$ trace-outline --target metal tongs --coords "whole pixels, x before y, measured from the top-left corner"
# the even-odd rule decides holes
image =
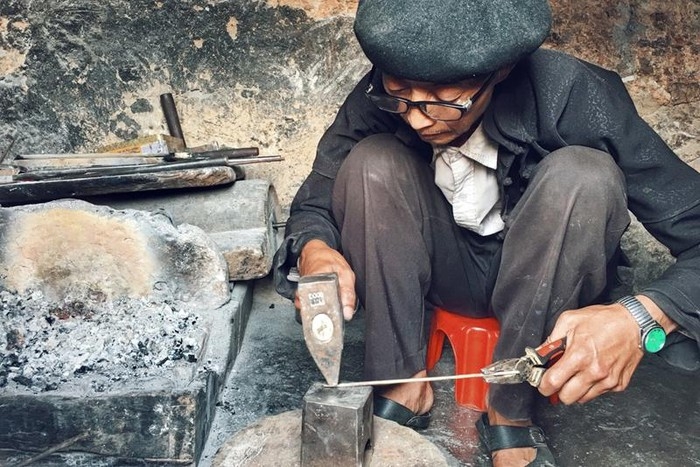
[[[481,371],[484,378],[488,383],[501,384],[515,384],[526,382],[535,387],[538,387],[548,366],[555,362],[564,352],[566,348],[566,337],[544,344],[536,348],[526,347],[524,356],[517,358],[508,359],[497,361],[488,366],[484,367]]]

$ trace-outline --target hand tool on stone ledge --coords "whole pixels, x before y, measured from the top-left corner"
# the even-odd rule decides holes
[[[175,104],[174,99],[171,93],[165,93],[160,95],[160,101],[162,110],[171,136],[181,139],[184,147],[187,147],[181,126],[179,116]]]
[[[152,172],[157,171],[199,168],[211,165],[235,167],[246,164],[281,160],[281,156],[269,156],[259,157],[258,147],[232,148],[212,149],[198,148],[187,148],[178,113],[172,93],[160,94],[160,103],[170,135],[170,140],[178,143],[161,147],[161,152],[148,150],[144,152],[144,146],[139,144],[143,138],[119,144],[114,150],[106,149],[102,152],[77,154],[31,154],[18,156],[14,164],[19,167],[19,172],[31,172],[42,169],[41,175],[21,175],[12,181],[38,180],[69,177],[77,174],[79,177]],[[88,169],[102,170],[102,167],[110,167],[118,170],[94,174],[80,171]],[[192,161],[192,165],[179,166],[163,164],[167,162],[179,162]],[[237,172],[237,179],[245,178],[240,168]],[[53,169],[57,171],[53,174],[43,171]],[[67,172],[57,172],[62,169]]]
[[[548,366],[555,362],[564,352],[566,348],[566,338],[562,338],[555,341],[543,344],[536,348],[525,347],[525,356],[497,361],[482,369],[480,373],[430,377],[397,379],[341,383],[330,386],[337,387],[343,387],[389,385],[416,382],[438,381],[475,378],[482,378],[490,384],[516,384],[527,382],[534,387],[538,387]]]
[[[209,151],[203,155],[192,154],[178,158],[178,153],[173,153],[172,161],[166,163],[162,160],[154,162],[148,157],[145,163],[136,163],[124,162],[114,165],[100,163],[86,166],[46,166],[31,168],[25,167],[25,170],[15,176],[13,181],[35,181],[40,180],[94,177],[112,175],[121,175],[195,169],[210,167],[234,167],[257,163],[282,161],[282,157],[278,155],[266,156],[241,156],[240,149],[221,149],[223,150]],[[21,166],[21,161],[15,160],[15,165]],[[90,153],[82,156],[90,157]]]
[[[304,276],[299,279],[297,291],[300,304],[300,312],[305,342],[314,360],[329,386],[334,386],[338,384],[343,346],[344,334],[344,325],[337,273]]]
[[[212,151],[204,153],[174,153],[170,155],[173,160],[169,161],[160,158],[155,161],[145,160],[138,163],[122,159],[115,166],[112,159],[85,166],[75,165],[60,165],[60,157],[41,167],[23,167],[20,160],[15,160],[11,166],[6,166],[0,173],[0,204],[18,204],[70,197],[89,196],[116,193],[125,193],[155,190],[190,188],[229,184],[246,177],[241,167],[248,164],[281,161],[282,156],[250,156],[258,148],[237,148]],[[90,154],[85,154],[86,160],[95,161]],[[27,160],[31,160],[33,156],[24,156]],[[111,157],[120,156],[112,153]]]
[[[224,148],[216,150],[200,151],[182,151],[167,153],[76,153],[54,154],[32,154],[20,155],[12,163],[26,171],[43,169],[107,167],[153,165],[179,161],[203,161],[224,158],[228,159],[230,164],[241,164],[263,162],[270,162],[267,158],[272,157],[276,160],[281,160],[280,156],[259,156],[259,150],[256,146],[246,148]]]

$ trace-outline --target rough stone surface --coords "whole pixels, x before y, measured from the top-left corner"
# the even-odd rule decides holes
[[[274,416],[265,417],[237,433],[221,447],[212,464],[215,467],[265,467],[275,465],[289,467],[300,466],[301,434],[301,410],[294,410]],[[415,431],[392,422],[375,416],[373,420],[373,442],[372,454],[368,466],[385,467],[442,467],[448,465],[444,456],[436,446]]]
[[[148,192],[136,194],[116,195],[88,198],[93,203],[121,209],[136,209],[154,212],[165,212],[176,225],[189,224],[199,227],[207,233],[221,252],[228,267],[230,281],[257,279],[264,276],[271,270],[273,256],[277,246],[277,236],[273,225],[280,216],[276,192],[268,180],[253,179],[239,180],[230,186],[211,187],[189,190],[169,190],[165,192]]]
[[[166,215],[134,210],[118,211],[77,200],[64,200],[41,204],[0,209],[0,230],[2,234],[0,270],[0,287],[13,292],[39,291],[50,301],[60,303],[105,302],[124,297],[135,298],[154,297],[185,302],[192,307],[214,310],[229,300],[229,289],[226,265],[215,244],[200,228],[185,224],[175,227]]]
[[[623,285],[618,295],[630,294],[638,292],[662,274],[665,269],[675,261],[667,248],[648,233],[638,221],[632,216],[633,220],[628,230],[621,239],[621,246],[629,263],[628,267],[618,267],[618,273]]]

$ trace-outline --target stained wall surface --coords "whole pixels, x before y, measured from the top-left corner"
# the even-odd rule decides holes
[[[310,169],[317,141],[346,94],[369,66],[355,41],[351,27],[357,0],[208,0],[55,0],[43,2],[28,0],[3,0],[0,4],[0,153],[16,138],[12,153],[93,151],[103,145],[152,134],[167,133],[158,98],[161,93],[173,92],[189,147],[213,142],[231,146],[260,146],[262,154],[283,154],[285,161],[248,168],[249,177],[267,178],[274,184],[284,209]],[[642,115],[685,160],[700,169],[698,136],[700,132],[700,76],[699,55],[700,7],[699,1],[641,0],[552,0],[555,22],[547,46],[569,52],[621,73]]]

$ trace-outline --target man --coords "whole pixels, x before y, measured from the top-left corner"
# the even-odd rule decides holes
[[[364,376],[369,380],[425,376],[426,330],[433,305],[471,316],[496,316],[502,331],[493,359],[521,357],[525,347],[566,336],[568,347],[562,358],[546,372],[538,391],[546,396],[557,392],[564,403],[586,402],[604,393],[624,390],[645,352],[657,352],[667,340],[667,351],[690,367],[697,362],[700,319],[700,175],[676,157],[666,144],[640,119],[618,75],[558,52],[539,48],[550,30],[551,14],[546,0],[453,0],[401,2],[361,0],[354,25],[359,44],[374,66],[348,97],[319,144],[313,169],[294,199],[284,241],[275,258],[277,291],[291,298],[295,290],[285,276],[296,265],[301,275],[335,271],[339,277],[345,319],[351,319],[359,300],[366,312]],[[479,432],[496,465],[554,465],[553,457],[532,419],[535,389],[524,385],[491,385],[488,411],[478,423]],[[655,237],[667,245],[678,260],[665,274],[638,294],[613,303],[603,301],[619,256],[619,240],[629,223],[628,207]],[[415,428],[426,428],[434,396],[428,382],[376,387],[375,413]]]

